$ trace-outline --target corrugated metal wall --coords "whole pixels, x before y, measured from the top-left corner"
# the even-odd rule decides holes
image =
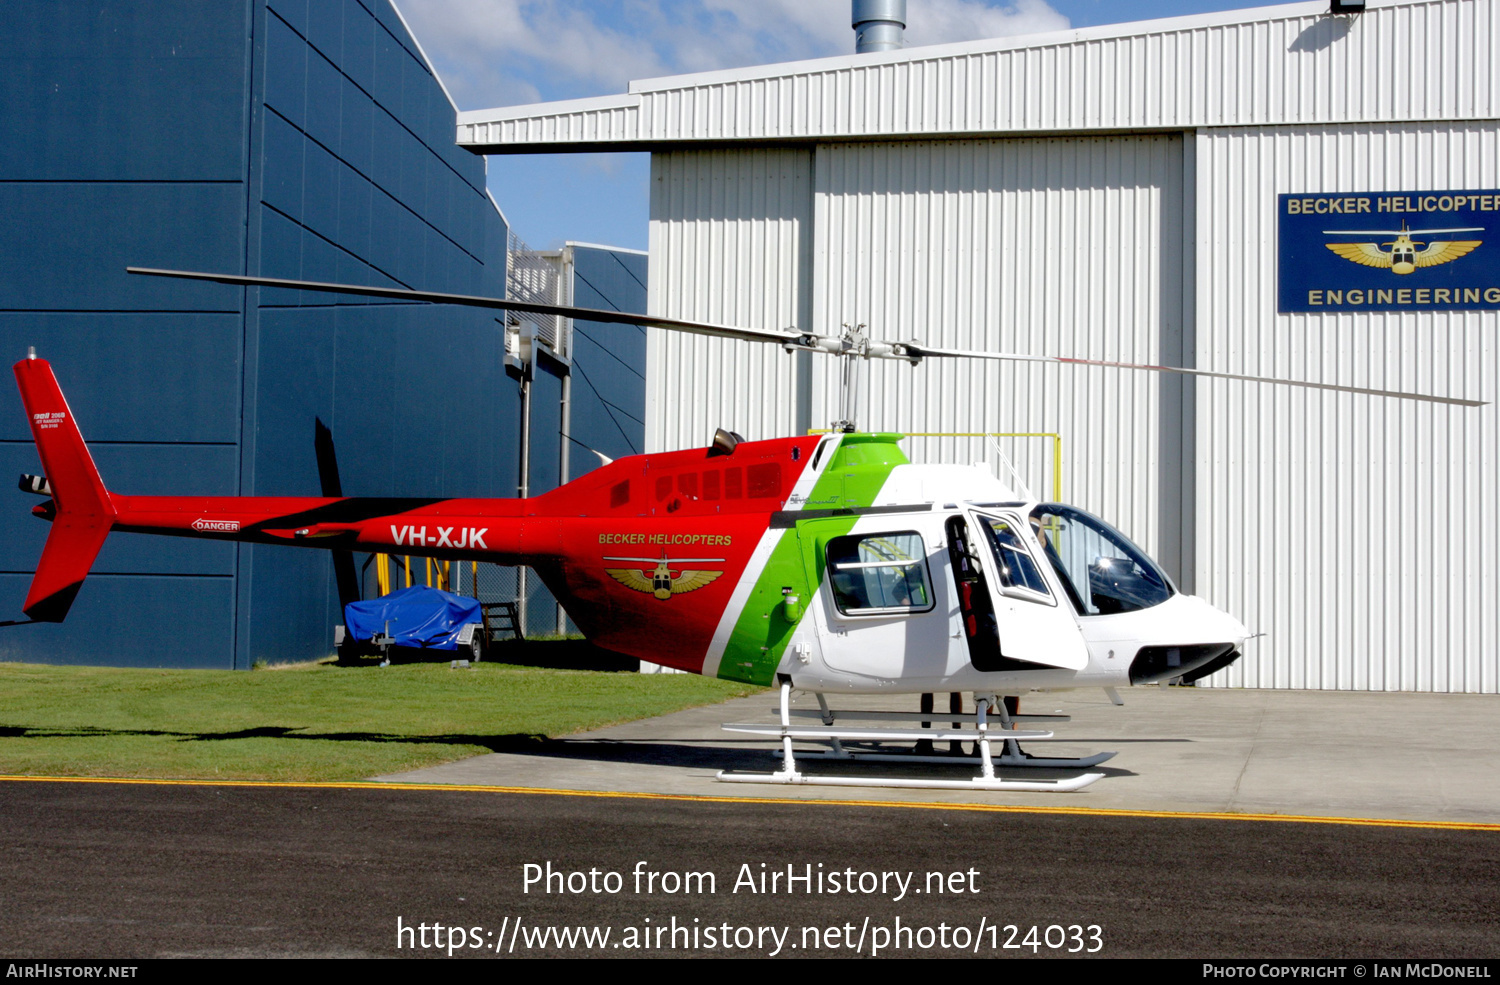
[[[753,325],[799,324],[822,334],[864,322],[873,336],[955,347],[1192,364],[1222,370],[1495,399],[1500,363],[1494,312],[1276,314],[1276,194],[1486,187],[1500,185],[1500,141],[1495,124],[1211,130],[1192,140],[1162,136],[819,145],[809,171],[799,151],[659,155],[653,204],[653,302],[662,312]],[[1064,441],[1064,484],[1052,491],[1046,441],[1008,438],[1002,445],[1036,489],[1102,514],[1159,556],[1184,588],[1203,595],[1263,633],[1238,666],[1207,683],[1270,687],[1497,691],[1500,472],[1495,406],[1467,410],[1219,381],[1183,384],[1115,370],[929,362],[923,367],[875,363],[865,427],[899,430],[1057,432]],[[746,425],[755,436],[790,432],[801,426],[793,360],[771,347],[676,338],[653,351],[651,431],[656,448],[700,444],[714,424]],[[914,461],[996,461],[981,439],[916,439],[907,443]],[[822,427],[838,416],[836,363],[818,358],[808,379],[811,423]],[[811,223],[796,205],[811,196]]]
[[[837,137],[949,136],[1045,130],[1066,131],[1496,117],[1500,112],[1500,73],[1494,69],[1500,31],[1494,0],[1422,0],[1394,3],[1373,0],[1359,17],[1330,17],[1327,2],[1261,8],[1064,33],[937,46],[638,82],[629,95],[465,113],[458,131],[460,144],[486,147],[662,141],[815,140]]]
[[[1183,141],[1175,136],[824,145],[818,148],[813,329],[832,334],[845,322],[865,323],[872,337],[963,349],[1073,356],[1152,363],[1181,354],[1183,319]],[[1182,384],[1137,372],[931,358],[918,368],[891,359],[871,362],[869,403],[861,427],[908,432],[1050,432],[1062,436],[1063,488],[1052,489],[1052,447],[1046,439],[1004,439],[1001,445],[1039,496],[1059,498],[1101,514],[1156,554],[1161,552],[1161,437],[1180,449],[1180,411],[1164,421],[1160,408],[1164,391],[1175,409]],[[904,444],[913,461],[999,464],[985,439],[915,437]],[[822,426],[837,417],[839,390],[835,361],[819,359],[813,395],[813,420]],[[1176,576],[1177,556],[1164,559]],[[1180,482],[1180,467],[1165,481]]]
[[[1488,124],[1212,130],[1197,135],[1199,365],[1207,368],[1424,391],[1492,401],[1476,410],[1231,383],[1198,383],[1198,592],[1267,636],[1249,645],[1244,661],[1208,682],[1267,687],[1496,692],[1500,620],[1496,577],[1500,473],[1495,404],[1500,367],[1496,312],[1276,314],[1276,197],[1278,193],[1493,188],[1500,184],[1500,143],[1495,122]]]
[[[649,310],[654,314],[753,327],[781,328],[807,323],[812,215],[812,153],[795,149],[653,154],[650,224]],[[797,377],[809,356],[788,354],[776,347],[651,330],[647,335],[647,451],[708,445],[716,427],[727,427],[755,440],[785,434],[805,425],[805,413],[799,416]]]
[[[653,169],[651,309],[662,314],[769,328],[796,325],[820,334],[837,334],[844,323],[864,323],[873,337],[959,348],[1083,356],[1144,362],[1182,358],[1184,265],[1183,142],[1178,136],[820,145],[812,156],[797,151],[657,155]],[[860,426],[909,432],[1052,432],[1062,437],[1064,481],[1053,488],[1052,445],[1047,439],[1002,439],[1001,446],[1040,496],[1061,498],[1102,514],[1191,580],[1180,559],[1183,501],[1191,496],[1191,460],[1184,462],[1180,381],[1124,371],[932,360],[918,368],[896,361],[873,362]],[[735,427],[752,438],[794,433],[809,423],[797,390],[807,391],[812,426],[826,427],[839,417],[839,362],[823,356],[789,356],[775,347],[652,332],[647,421],[653,450],[704,444],[716,425]],[[906,443],[913,461],[999,463],[985,438],[915,439]]]

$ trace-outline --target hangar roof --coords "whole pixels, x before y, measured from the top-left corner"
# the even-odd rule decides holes
[[[1365,14],[1332,16],[1325,0],[1074,30],[811,60],[638,81],[624,94],[459,113],[457,143],[478,154],[602,150],[658,150],[711,145],[788,145],[836,140],[949,137],[1052,132],[1128,132],[1222,126],[1493,119],[1500,115],[1500,73],[1494,70],[1500,43],[1500,0],[1370,0]]]

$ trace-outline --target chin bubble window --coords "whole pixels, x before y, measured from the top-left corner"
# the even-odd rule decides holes
[[[843,614],[881,614],[926,611],[934,607],[924,543],[915,531],[838,537],[828,542],[826,552],[830,584],[836,606]]]

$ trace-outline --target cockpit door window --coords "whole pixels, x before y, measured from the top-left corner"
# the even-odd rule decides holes
[[[977,649],[975,635],[985,638],[986,621],[998,639],[1001,662],[982,665],[980,655],[972,660],[978,671],[1050,667],[1076,670],[1088,665],[1088,652],[1074,614],[1056,603],[1056,597],[1035,555],[1028,520],[1008,513],[993,514],[975,510],[969,514],[971,522],[965,525],[963,516],[948,520],[950,537],[966,528],[973,531],[971,544],[962,559],[955,559],[955,579],[963,577],[965,566],[980,590],[986,581],[1000,590],[984,593],[988,619],[979,619],[979,634],[970,634],[971,652]],[[980,539],[988,542],[988,548],[979,545]]]
[[[1057,604],[1036,560],[1026,545],[1029,538],[1022,534],[1027,529],[1015,518],[989,516],[981,514],[978,518],[994,557],[1002,591],[1015,597],[1051,605]]]

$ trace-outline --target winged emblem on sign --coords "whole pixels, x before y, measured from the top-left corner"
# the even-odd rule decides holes
[[[724,558],[686,558],[670,559],[665,552],[660,558],[604,557],[605,561],[626,562],[655,565],[649,574],[637,568],[606,568],[605,572],[622,585],[637,591],[653,594],[658,600],[666,600],[676,595],[694,591],[711,583],[722,575],[723,571],[679,569],[676,578],[672,574],[673,567],[680,564],[723,563]]]
[[[1324,231],[1325,235],[1347,236],[1360,235],[1391,235],[1396,239],[1383,242],[1358,242],[1325,244],[1330,251],[1352,262],[1371,267],[1386,268],[1399,275],[1409,274],[1419,267],[1429,267],[1452,261],[1468,254],[1483,243],[1479,240],[1453,240],[1431,241],[1412,239],[1415,235],[1446,234],[1485,231],[1482,227],[1410,230],[1403,221],[1402,230],[1364,230]]]

